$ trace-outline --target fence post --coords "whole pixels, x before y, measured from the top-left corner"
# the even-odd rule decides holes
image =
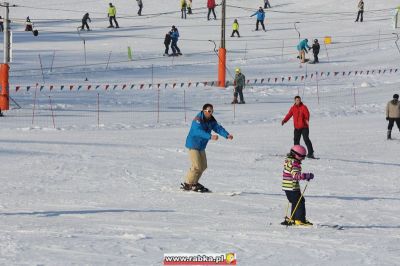
[[[328,51],[326,43],[324,41],[324,44],[326,51],[328,62],[330,62]]]
[[[187,121],[186,106],[186,97],[185,88],[184,90],[183,97],[183,102],[184,114],[185,124]]]
[[[38,54],[39,58],[41,70],[43,82],[44,84],[45,82],[44,74],[43,69],[42,62],[40,54],[39,55]]]
[[[100,107],[99,109],[100,102],[99,93],[97,93],[97,117],[98,129],[100,126],[100,121],[99,123],[100,119],[99,117],[100,111]]]
[[[111,50],[109,53],[109,55],[108,60],[106,66],[106,70],[108,70],[108,68],[111,56],[112,52]]]
[[[379,28],[379,33],[378,37],[379,35],[378,40],[378,50],[380,47],[380,41],[381,35],[381,31]]]
[[[51,96],[47,96],[49,97],[49,101],[51,110],[52,116],[53,127],[56,128],[55,123],[54,113],[53,110],[52,105]]]
[[[316,72],[316,80],[317,90],[317,94],[318,106],[320,102],[319,95],[319,91],[318,76],[318,72]]]
[[[38,83],[36,83],[36,85],[34,97],[33,111],[32,116],[32,125],[34,125],[35,111],[36,102],[37,92]]]
[[[356,90],[354,82],[353,83],[353,99],[354,109],[356,109]]]
[[[52,62],[51,63],[50,72],[52,72],[53,65],[55,57],[56,52],[54,49],[53,53]]]

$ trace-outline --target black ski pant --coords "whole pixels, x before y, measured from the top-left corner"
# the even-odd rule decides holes
[[[388,130],[390,130],[391,131],[393,127],[395,122],[396,122],[398,128],[400,131],[400,118],[389,118]]]
[[[269,7],[270,9],[271,7],[271,6],[269,2],[270,1],[265,1],[264,8],[265,9]]]
[[[178,46],[177,45],[177,40],[172,40],[171,47],[172,50],[174,55],[178,54],[176,53],[181,53],[181,52]]]
[[[235,87],[234,93],[234,97],[236,100],[239,94],[240,99],[241,100],[239,101],[243,103],[244,101],[243,92],[243,88],[241,87]]]
[[[238,31],[239,30],[233,30],[233,33],[232,31],[231,37],[234,37],[234,34],[237,33],[237,36],[240,37],[240,35]]]
[[[263,30],[265,31],[264,21],[262,20],[257,20],[256,25],[256,29],[257,31],[259,27],[259,23],[261,23]]]
[[[87,22],[88,21],[82,21],[81,31],[82,30],[84,30],[85,25],[88,31],[89,30],[89,26]]]
[[[356,21],[357,23],[360,17],[360,22],[363,22],[363,12],[365,11],[358,11],[357,18],[356,17]]]
[[[114,21],[117,28],[118,27],[119,27],[118,23],[115,16],[110,16],[109,18],[110,26],[113,26],[113,22],[111,21]]]
[[[215,8],[209,8],[208,11],[207,19],[210,20],[210,15],[212,11],[215,21],[216,19],[216,15],[214,9]]]
[[[305,201],[304,197],[301,197],[301,193],[299,189],[294,191],[285,191],[288,200],[291,204],[291,212],[289,215],[289,219],[292,214],[293,214],[293,220],[299,220],[303,222],[307,221],[306,220],[306,214]],[[294,214],[293,213],[298,202],[299,202],[300,196],[301,198],[300,202]]]
[[[181,8],[181,17],[182,19],[186,19],[186,7],[182,7],[184,8]]]
[[[137,14],[140,16],[141,16],[142,8],[143,10],[143,5],[139,5],[139,9]]]
[[[319,61],[318,57],[318,53],[313,53],[314,57],[314,63],[318,63]]]
[[[4,30],[3,22],[1,22],[0,25],[0,32],[3,32]]]
[[[168,54],[169,52],[169,45],[171,44],[166,44],[165,42],[164,46],[165,44],[165,54]]]
[[[297,129],[295,127],[294,132],[294,145],[300,145],[300,139],[302,135],[303,137],[303,139],[307,147],[308,154],[313,154],[314,152],[311,140],[309,138],[309,128],[305,128]]]

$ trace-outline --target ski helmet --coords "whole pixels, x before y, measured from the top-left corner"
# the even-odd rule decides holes
[[[238,74],[239,73],[241,72],[240,68],[236,68],[235,70]]]
[[[291,148],[290,152],[295,158],[300,160],[305,158],[307,153],[306,149],[303,146],[299,145],[295,145]]]
[[[318,39],[314,39],[314,43],[317,43],[318,41]]]
[[[394,94],[393,97],[395,99],[399,99],[399,95],[398,94]]]

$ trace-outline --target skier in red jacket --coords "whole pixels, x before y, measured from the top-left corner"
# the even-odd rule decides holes
[[[216,6],[215,0],[208,0],[207,2],[208,14],[207,19],[210,20],[210,16],[211,12],[212,12],[214,16],[214,20],[218,19],[216,17],[215,10],[214,10]]]
[[[285,117],[281,122],[282,126],[293,116],[294,128],[294,145],[300,145],[300,139],[302,135],[307,148],[308,153],[306,157],[315,159],[314,152],[311,140],[309,138],[309,121],[310,115],[307,106],[302,103],[300,95],[294,97],[295,102]]]

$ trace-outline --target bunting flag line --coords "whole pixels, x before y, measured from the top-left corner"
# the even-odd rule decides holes
[[[316,71],[309,74],[298,76],[300,75],[292,76],[292,75],[273,77],[267,77],[246,79],[246,84],[264,84],[282,82],[280,83],[297,81],[300,79],[301,81],[318,79],[318,76],[322,76],[334,78],[339,75],[348,77],[378,74],[380,75],[397,73],[399,69],[397,68],[385,68],[383,69],[355,70],[333,71],[331,77],[331,71],[323,72]],[[65,86],[66,85],[42,84],[36,82],[34,86],[28,85],[15,85],[15,92],[18,92],[24,89],[28,92],[33,86],[40,91],[46,90],[53,91],[59,87],[62,92],[66,86],[71,92],[75,87],[79,92],[83,88],[87,88],[87,92],[93,88],[97,89],[104,88],[104,90],[108,90],[111,86],[113,90],[119,89],[124,90],[129,86],[131,89],[135,88],[142,89],[146,87],[153,89],[160,89],[163,83],[157,83],[156,85],[147,83],[135,84],[72,84]],[[199,81],[195,82],[183,82],[165,83],[163,88],[177,88],[175,87],[183,88],[198,87],[201,83],[205,87],[210,86],[212,87],[221,85],[219,81]],[[232,80],[227,80],[224,87],[228,87],[235,84]]]

